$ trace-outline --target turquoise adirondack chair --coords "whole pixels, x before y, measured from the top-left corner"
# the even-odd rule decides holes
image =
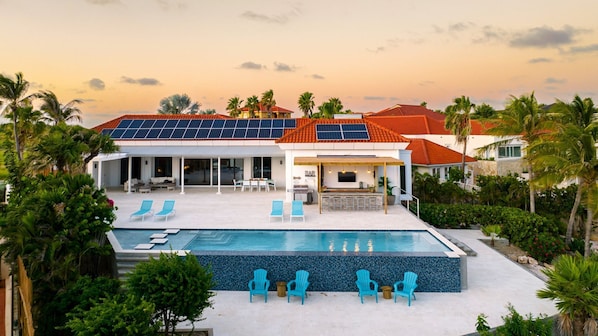
[[[417,283],[418,274],[411,272],[405,272],[403,281],[397,281],[394,285],[394,302],[396,303],[397,296],[408,297],[408,307],[411,303],[411,299],[412,295],[415,301],[416,299],[414,291],[417,287]],[[400,291],[398,287],[402,285],[402,289]]]
[[[302,270],[298,270],[296,273],[296,279],[292,280],[287,283],[287,302],[290,302],[290,296],[300,296],[301,298],[302,305],[304,304],[304,300],[306,296],[306,290],[309,285],[308,276],[309,278],[309,272]]]
[[[162,210],[161,210],[157,213],[154,214],[154,219],[162,217],[166,219],[164,220],[167,221],[168,217],[172,215],[173,216],[175,215],[175,211],[174,207],[175,203],[175,200],[165,200],[163,206]]]
[[[252,295],[264,295],[265,301],[267,303],[268,295],[268,289],[270,286],[270,282],[267,278],[267,271],[263,269],[255,269],[254,272],[254,279],[250,280],[248,284],[250,297],[250,302],[252,302]]]
[[[361,301],[363,305],[363,296],[374,296],[376,299],[377,304],[378,302],[378,283],[375,281],[370,279],[370,271],[363,269],[361,269],[356,272],[357,276],[356,284],[358,288]]]
[[[145,216],[147,215],[151,215],[152,214],[152,210],[153,200],[143,200],[139,210],[138,210],[130,215],[130,219],[141,217],[143,222]]]

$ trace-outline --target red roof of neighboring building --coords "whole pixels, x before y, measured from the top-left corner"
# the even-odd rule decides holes
[[[462,154],[428,140],[422,139],[412,139],[410,144],[407,147],[408,150],[412,150],[412,164],[421,165],[437,165],[456,164],[462,162]],[[465,156],[466,162],[476,162],[476,159],[469,156]]]
[[[374,115],[367,117],[367,119],[378,124],[386,127],[400,134],[430,134],[447,135],[452,134],[444,127],[444,120],[436,119],[426,115],[394,116],[383,116]],[[485,135],[484,130],[488,128],[478,120],[471,120],[471,124],[472,128],[471,135]]]
[[[282,137],[277,140],[276,143],[311,143],[334,142],[341,142],[345,143],[352,142],[409,142],[410,140],[395,132],[389,129],[365,119],[296,119],[299,120],[308,120],[301,126],[297,123],[297,128],[288,132]],[[365,124],[369,134],[369,140],[318,140],[316,136],[316,124]]]
[[[99,125],[92,128],[100,133],[103,129],[109,129],[116,128],[120,121],[127,119],[177,119],[181,120],[190,119],[231,119],[231,117],[225,115],[217,114],[198,114],[194,115],[186,114],[131,114],[127,115],[124,115],[115,119],[111,120]]]
[[[277,112],[290,113],[294,113],[293,111],[277,106],[272,106],[271,108],[271,112]],[[262,112],[266,112],[266,109],[261,105],[263,104],[259,104],[258,109],[258,111]],[[247,107],[243,107],[239,110],[243,111],[247,111],[250,109]]]
[[[424,115],[434,119],[440,120],[444,120],[444,114],[431,110],[424,106],[418,105],[411,105],[397,104],[393,106],[374,113],[370,114],[370,116],[403,116],[420,115]]]

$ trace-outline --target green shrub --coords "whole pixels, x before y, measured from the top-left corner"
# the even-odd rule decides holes
[[[523,247],[529,254],[532,257],[540,262],[549,263],[557,256],[564,254],[566,250],[566,246],[563,240],[560,236],[555,236],[548,233],[544,232],[539,234],[534,238],[527,242]]]
[[[525,336],[529,335],[544,336],[552,336],[552,320],[546,319],[546,316],[542,315],[538,318],[534,318],[532,314],[528,314],[525,318],[517,312],[513,306],[509,304],[507,307],[509,311],[509,315],[503,317],[504,325],[496,328],[496,335],[515,336]]]

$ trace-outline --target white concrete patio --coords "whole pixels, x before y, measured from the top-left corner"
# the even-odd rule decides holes
[[[553,302],[536,298],[536,291],[544,287],[544,282],[522,267],[510,261],[477,239],[484,237],[478,230],[441,230],[465,243],[479,254],[468,258],[468,288],[459,293],[416,293],[417,299],[410,308],[401,297],[396,304],[379,296],[379,304],[370,296],[361,304],[356,292],[310,292],[303,307],[296,299],[288,303],[286,298],[277,297],[276,292],[270,292],[267,304],[258,296],[250,304],[248,292],[218,291],[213,299],[213,309],[206,309],[203,314],[204,320],[195,325],[199,328],[213,328],[215,336],[254,335],[268,336],[291,335],[462,335],[475,331],[477,314],[485,313],[491,326],[502,325],[501,316],[508,314],[506,306],[510,302],[521,315],[557,314]],[[186,188],[183,196],[179,189],[172,191],[161,190],[146,194],[127,194],[120,189],[108,192],[118,208],[115,227],[124,228],[252,228],[275,229],[291,228],[298,229],[419,229],[427,226],[400,206],[390,206],[388,212],[340,212],[319,214],[317,204],[305,205],[305,222],[297,221],[289,222],[290,204],[285,204],[286,220],[268,219],[272,199],[284,199],[285,195],[282,191],[261,192],[233,191],[232,187],[223,187],[220,195],[215,188]],[[155,212],[161,208],[164,199],[176,200],[176,215],[166,221],[152,219],[129,221],[129,214],[138,209],[143,199],[153,199]],[[397,281],[403,276],[397,274]],[[248,282],[252,275],[247,274]]]

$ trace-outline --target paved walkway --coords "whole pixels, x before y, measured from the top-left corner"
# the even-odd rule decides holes
[[[249,304],[248,292],[218,291],[213,299],[213,309],[204,310],[205,320],[195,324],[199,328],[213,328],[215,336],[258,335],[262,336],[327,335],[333,336],[368,335],[462,335],[475,331],[475,324],[478,314],[484,313],[492,327],[502,324],[502,316],[508,313],[506,306],[510,302],[521,315],[557,314],[553,302],[536,298],[536,291],[544,287],[543,281],[478,240],[484,236],[477,230],[440,230],[461,241],[477,252],[477,256],[468,258],[468,288],[459,293],[416,293],[417,299],[409,308],[403,298],[395,304],[392,300],[384,300],[380,294],[378,305],[371,296],[366,299],[365,304],[361,304],[356,292],[310,292],[303,307],[295,297],[291,303],[271,292],[267,304],[257,297]],[[426,225],[399,206],[391,206],[387,215],[382,212],[340,212],[319,214],[316,204],[305,206],[306,221],[289,223],[288,215],[283,223],[268,218],[272,199],[284,199],[284,192],[234,192],[230,189],[223,189],[220,195],[212,188],[196,189],[187,188],[185,196],[180,194],[180,190],[153,192],[149,194],[126,194],[120,190],[108,193],[118,207],[115,227],[180,228],[265,228],[398,229],[421,228]],[[128,215],[138,209],[142,199],[154,199],[154,210],[159,210],[164,199],[176,199],[176,216],[166,221],[129,221]],[[287,214],[291,204],[285,204]]]

